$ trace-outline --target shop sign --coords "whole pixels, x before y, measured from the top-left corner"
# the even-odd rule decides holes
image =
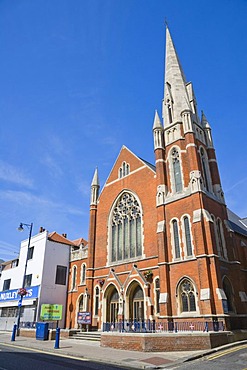
[[[49,320],[53,321],[61,320],[62,318],[62,313],[63,305],[57,304],[42,304],[41,307],[41,312],[40,316],[41,320]]]
[[[18,300],[20,299],[20,295],[18,295],[18,293],[19,289],[12,289],[14,290],[9,290],[0,292],[0,303],[2,302]],[[26,287],[27,294],[24,297],[23,295],[23,300],[28,299],[33,299],[38,298],[39,288],[39,286],[34,286],[32,287]]]

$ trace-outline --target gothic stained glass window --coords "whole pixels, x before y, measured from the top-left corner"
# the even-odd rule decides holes
[[[124,192],[119,198],[113,210],[111,217],[111,262],[119,261],[137,257],[142,255],[142,226],[141,209],[139,204],[136,198],[131,193]]]
[[[181,168],[179,154],[177,149],[175,147],[172,151],[171,155],[172,157],[172,165],[174,182],[175,192],[181,192],[182,190],[182,181]]]
[[[179,293],[181,301],[181,312],[191,312],[196,311],[196,305],[194,288],[192,284],[188,279],[184,279],[181,283],[179,289]]]

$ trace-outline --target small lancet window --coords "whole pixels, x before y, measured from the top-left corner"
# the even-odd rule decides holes
[[[205,153],[203,148],[200,149],[201,160],[202,166],[203,176],[205,183],[206,190],[209,191],[209,180],[208,176],[206,160]]]
[[[124,161],[119,169],[119,178],[121,178],[125,176],[129,175],[130,171],[130,165],[127,163],[125,162]]]
[[[182,190],[182,177],[181,170],[180,159],[178,151],[176,148],[174,148],[171,155],[172,157],[172,164],[173,176],[174,180],[175,192],[181,192]]]
[[[168,116],[169,122],[171,125],[172,121],[172,110],[170,102],[169,101],[167,106],[168,112]]]
[[[76,287],[76,275],[77,271],[76,266],[73,267],[72,282],[72,289],[73,291]]]
[[[156,310],[156,314],[159,314],[160,312],[160,306],[159,302],[160,298],[160,281],[158,277],[156,280],[155,278],[155,294]]]
[[[185,236],[186,248],[187,256],[192,256],[192,245],[191,238],[190,225],[188,217],[186,217],[188,216],[184,217],[184,228]]]
[[[98,316],[99,308],[99,297],[100,299],[99,295],[100,295],[99,287],[96,287],[95,292],[95,310],[94,312],[95,316]]]
[[[175,250],[175,257],[176,259],[180,258],[181,254],[180,253],[180,246],[179,237],[178,224],[177,220],[174,220],[172,221],[173,229],[174,246]]]

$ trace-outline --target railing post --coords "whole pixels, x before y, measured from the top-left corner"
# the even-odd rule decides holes
[[[179,332],[178,331],[177,327],[177,323],[176,322],[174,323],[175,327],[175,333]]]
[[[17,324],[14,324],[12,332],[11,341],[15,341],[16,332],[17,326]]]
[[[57,327],[56,330],[55,344],[54,347],[55,349],[59,349],[59,345],[60,333],[60,328]]]

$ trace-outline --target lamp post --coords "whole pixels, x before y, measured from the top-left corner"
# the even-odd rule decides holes
[[[28,228],[29,230],[29,234],[27,250],[25,264],[23,277],[21,290],[25,288],[25,279],[27,266],[28,258],[29,247],[30,247],[32,233],[33,223],[30,224],[20,223],[20,225],[17,230],[20,231],[24,231],[24,226]],[[18,307],[17,324],[17,328],[16,326],[17,331],[17,335],[19,334],[19,330],[21,313],[21,309],[22,305],[23,296],[21,293],[18,303]]]

